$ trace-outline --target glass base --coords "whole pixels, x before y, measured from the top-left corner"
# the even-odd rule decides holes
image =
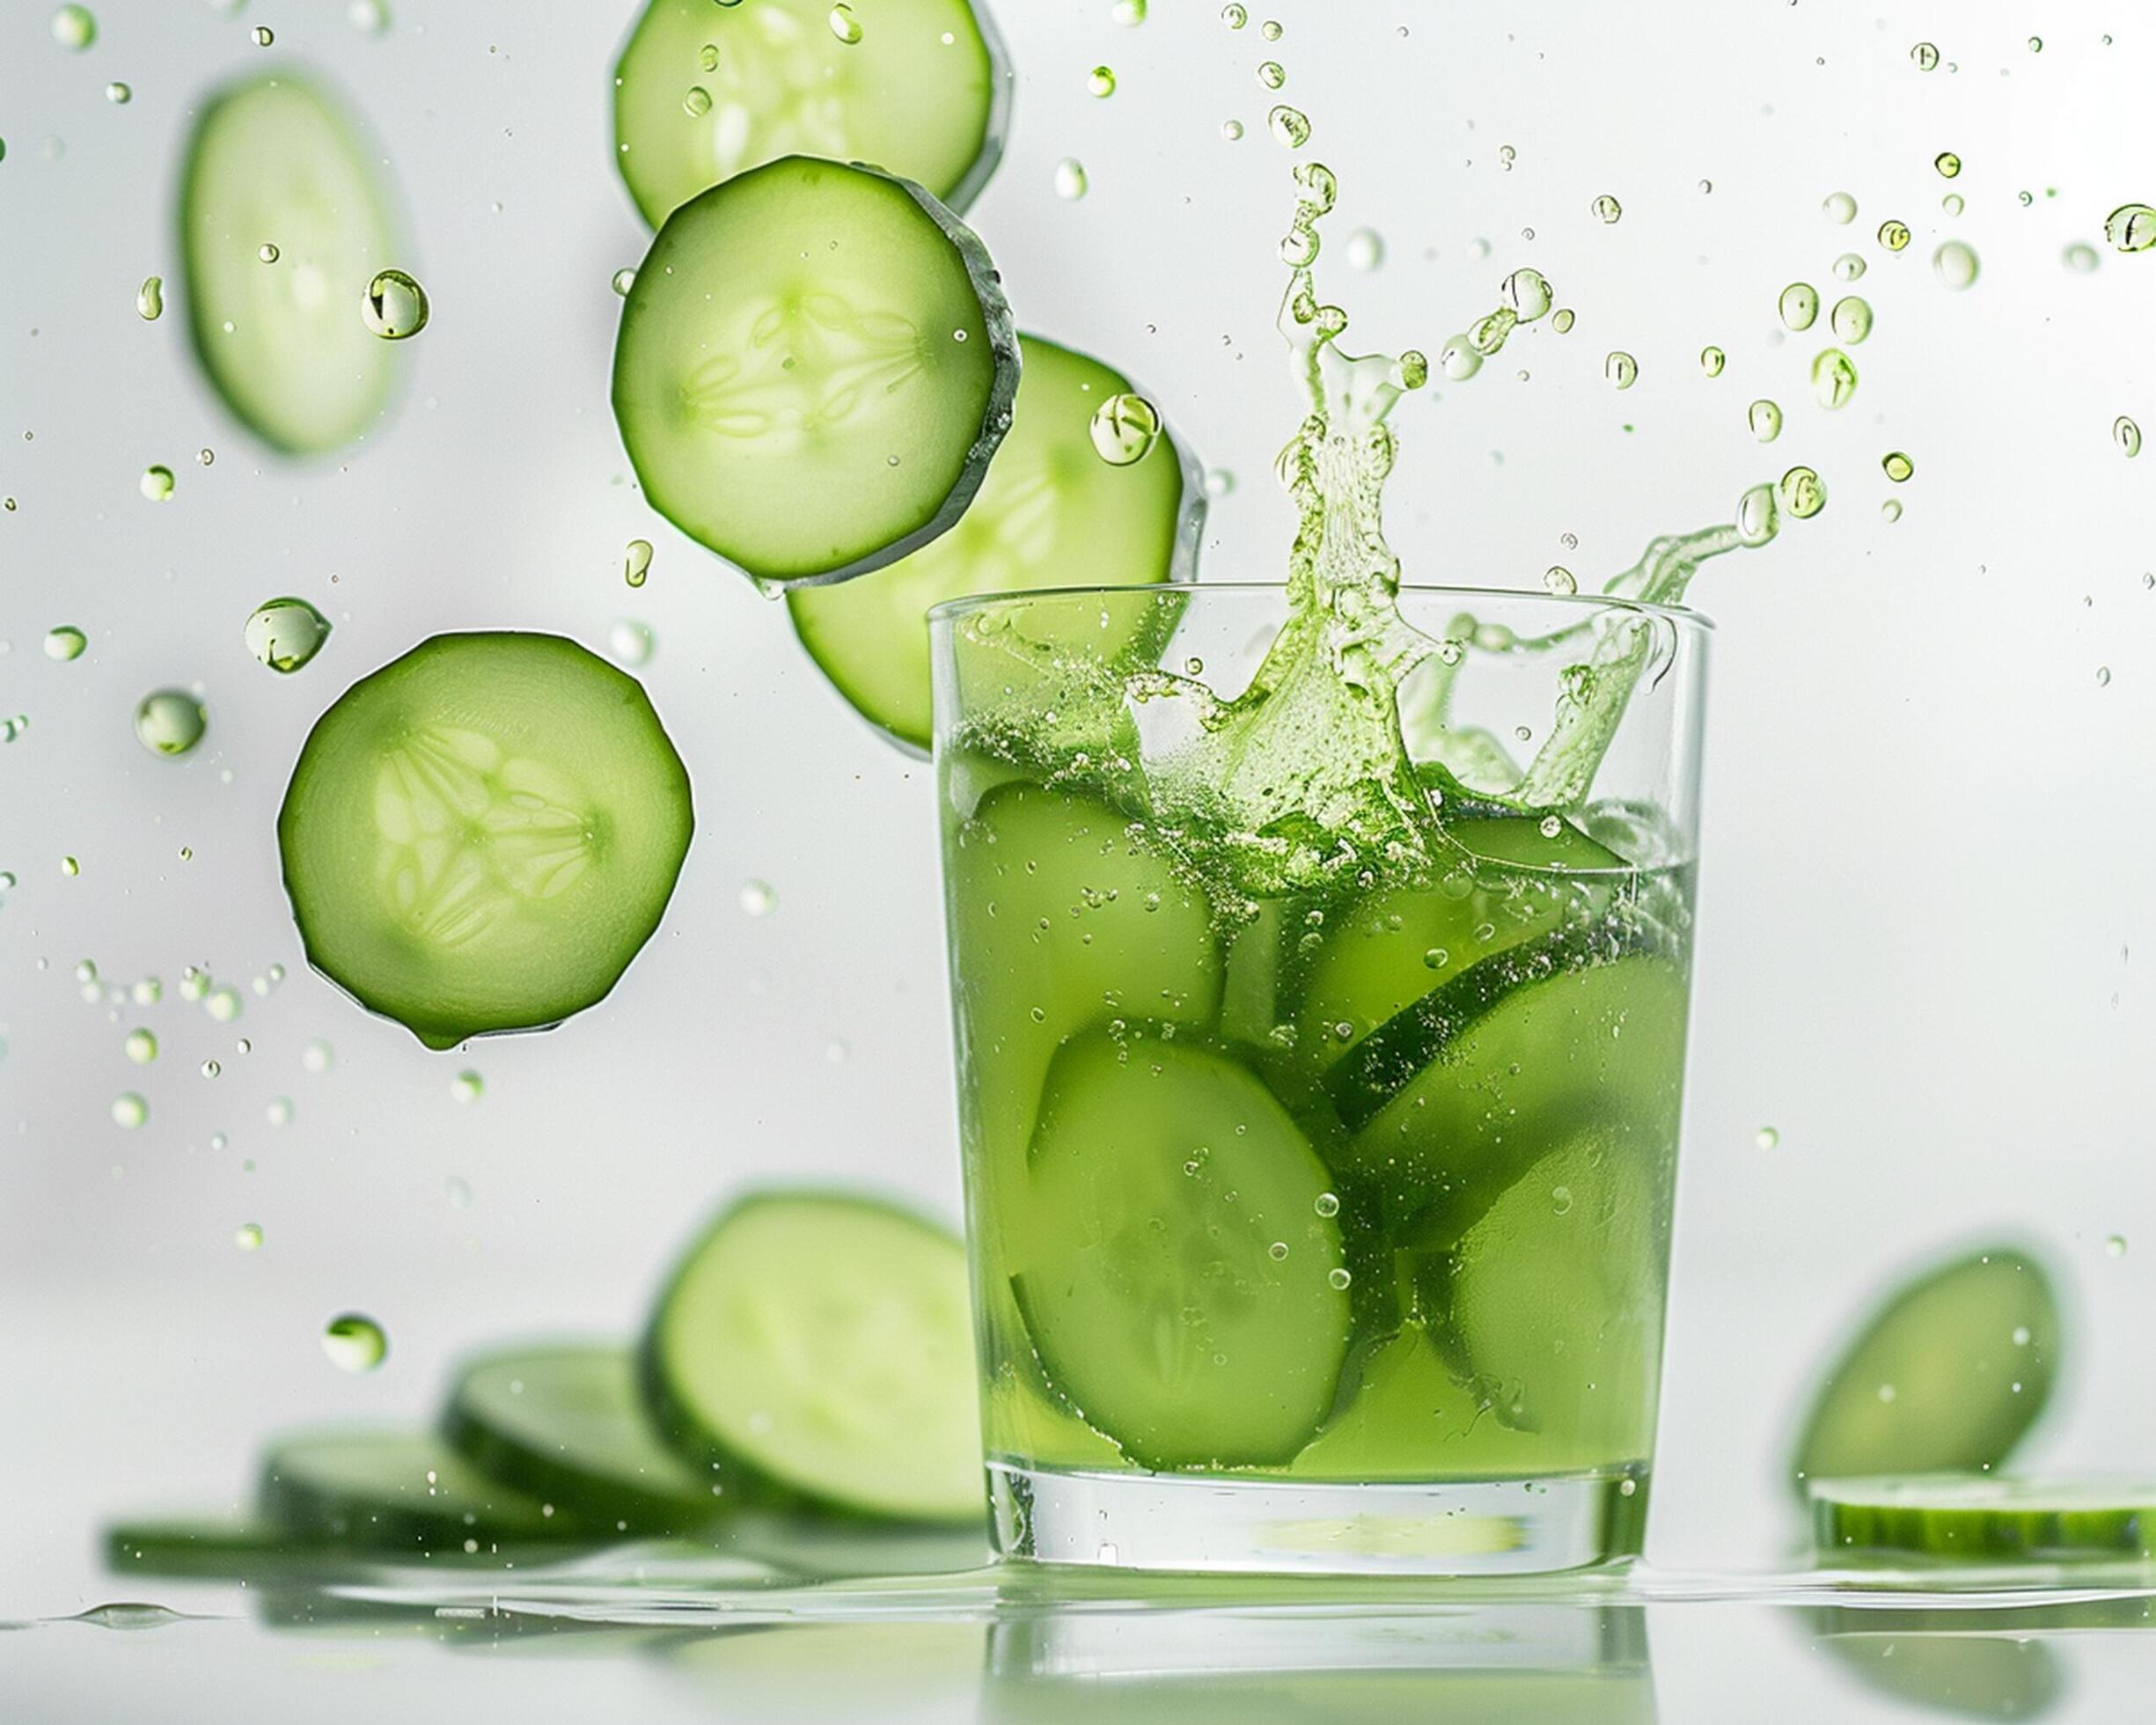
[[[987,1467],[994,1545],[1001,1557],[1045,1563],[1168,1571],[1445,1576],[1542,1574],[1612,1565],[1639,1554],[1649,1479],[1646,1465],[1506,1481],[1327,1483],[1238,1476],[1054,1472],[992,1461]]]

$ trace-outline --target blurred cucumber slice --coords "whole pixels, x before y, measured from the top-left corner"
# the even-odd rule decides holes
[[[2156,1554],[2156,1479],[2103,1477],[2045,1479],[1959,1473],[1813,1479],[1809,1489],[1816,1544],[1822,1557],[1836,1559],[1947,1559],[1963,1562],[2063,1563],[2146,1559]]]

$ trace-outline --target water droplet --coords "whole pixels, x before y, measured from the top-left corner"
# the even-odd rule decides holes
[[[1717,378],[1722,374],[1726,364],[1726,353],[1719,347],[1711,345],[1702,349],[1700,356],[1700,363],[1705,375],[1710,378]]]
[[[81,628],[71,625],[61,625],[49,629],[44,638],[43,650],[47,657],[58,662],[70,662],[80,657],[87,649],[87,636]]]
[[[341,1370],[355,1374],[370,1371],[380,1364],[387,1353],[387,1338],[380,1325],[363,1313],[348,1312],[333,1318],[325,1326],[322,1335],[322,1346],[329,1360]]]
[[[1222,468],[1214,468],[1206,471],[1204,477],[1204,490],[1209,498],[1219,499],[1232,494],[1236,488],[1236,477],[1231,471]]]
[[[1781,504],[1796,519],[1808,519],[1820,513],[1827,503],[1825,488],[1816,471],[1808,466],[1796,466],[1786,471],[1778,482],[1778,489]]]
[[[234,1232],[233,1242],[237,1250],[250,1252],[259,1250],[264,1241],[263,1230],[258,1223],[247,1222],[240,1225]]]
[[[1934,44],[1925,40],[1915,45],[1910,51],[1910,58],[1921,71],[1929,72],[1934,70],[1940,63],[1940,52]]]
[[[2156,209],[2145,203],[2130,203],[2116,209],[2106,220],[2105,235],[2108,242],[2119,252],[2130,253],[2145,251],[2156,246]]]
[[[2108,1237],[2104,1244],[2104,1248],[2108,1255],[2115,1259],[2123,1258],[2128,1251],[2128,1242],[2123,1235],[2113,1234]]]
[[[1384,261],[1385,252],[1382,237],[1375,231],[1367,227],[1356,230],[1348,236],[1345,247],[1345,253],[1350,267],[1360,271],[1369,271],[1379,268]]]
[[[127,1057],[136,1064],[147,1064],[156,1061],[158,1052],[158,1046],[156,1035],[146,1028],[139,1027],[129,1031],[124,1040],[123,1046]]]
[[[1910,239],[1910,231],[1904,223],[1896,219],[1888,219],[1881,225],[1877,236],[1880,242],[1889,251],[1898,253],[1906,248]]]
[[[1266,61],[1258,67],[1256,75],[1260,84],[1269,90],[1278,91],[1283,87],[1287,80],[1285,70],[1277,62]]]
[[[73,877],[79,876],[81,870],[79,860],[72,855],[63,855],[60,860],[60,868],[63,877]]]
[[[1311,127],[1307,116],[1296,108],[1281,104],[1272,108],[1268,116],[1268,127],[1274,138],[1287,149],[1298,149],[1306,143],[1311,135]]]
[[[136,303],[138,314],[144,321],[155,321],[161,316],[163,311],[162,278],[155,275],[145,277],[138,290]]]
[[[1117,77],[1112,69],[1104,63],[1094,67],[1089,74],[1086,81],[1089,93],[1096,99],[1105,99],[1113,95],[1117,88]]]
[[[124,82],[114,81],[106,84],[105,94],[107,102],[116,106],[123,106],[131,102],[133,92],[130,85]]]
[[[138,1093],[130,1091],[122,1093],[114,1098],[111,1105],[111,1117],[122,1129],[134,1130],[143,1126],[148,1119],[147,1101]]]
[[[1799,282],[1787,285],[1779,296],[1778,311],[1784,326],[1793,332],[1802,332],[1810,328],[1816,319],[1820,306],[1820,297],[1816,290],[1808,283]]]
[[[1896,483],[1906,482],[1913,474],[1914,469],[1912,459],[1905,453],[1897,451],[1888,453],[1881,460],[1882,468],[1888,477]]]
[[[1933,268],[1940,282],[1951,291],[1965,290],[1975,283],[1980,272],[1980,263],[1977,255],[1970,246],[1959,240],[1949,240],[1940,245],[1933,255]]]
[[[1552,566],[1544,571],[1544,583],[1545,590],[1553,595],[1568,596],[1578,593],[1578,581],[1570,570],[1561,566]]]
[[[1934,167],[1942,177],[1951,180],[1959,176],[1963,164],[1958,155],[1952,151],[1942,151],[1934,159]]]
[[[1075,201],[1084,197],[1089,188],[1089,179],[1083,165],[1074,158],[1066,158],[1056,165],[1053,176],[1053,188],[1057,196],[1067,201]]]
[[[475,1070],[467,1068],[458,1073],[452,1079],[450,1085],[450,1093],[453,1101],[466,1105],[476,1103],[483,1095],[485,1087],[482,1075]]]
[[[132,1000],[138,1005],[156,1004],[162,997],[162,985],[158,978],[152,976],[141,979],[134,984],[130,992]],[[11,880],[0,884],[0,887],[11,884]]]
[[[452,1208],[461,1210],[469,1208],[472,1200],[472,1189],[466,1180],[458,1176],[449,1176],[444,1182],[444,1197]]]
[[[268,26],[259,26],[253,32],[253,40],[258,47],[268,48],[273,45],[275,40],[274,32]]]
[[[348,19],[352,26],[366,34],[379,35],[385,33],[391,23],[390,11],[383,0],[351,0],[348,11]]]
[[[279,247],[275,243],[266,242],[258,248],[258,257],[263,264],[273,264],[278,261],[281,255]]]
[[[265,1105],[265,1117],[271,1127],[280,1128],[290,1124],[294,1116],[294,1106],[288,1097],[274,1097]]]
[[[429,317],[429,305],[424,290],[414,278],[401,269],[391,268],[378,272],[369,283],[363,303],[363,317],[368,330],[384,340],[406,340],[425,327]]]
[[[641,538],[630,540],[626,548],[623,567],[624,579],[630,588],[640,588],[646,583],[655,551],[650,542]]]
[[[1266,41],[1278,41],[1283,34],[1283,27],[1277,20],[1266,20],[1261,26],[1261,34]]]
[[[639,667],[649,662],[653,653],[655,643],[653,634],[648,626],[632,620],[623,619],[615,620],[609,632],[609,650],[618,663],[631,668]]]
[[[319,1075],[329,1071],[334,1063],[334,1049],[328,1042],[318,1039],[309,1042],[303,1052],[302,1065],[308,1072]]]
[[[1863,276],[1866,269],[1865,259],[1851,252],[1837,258],[1832,268],[1837,279],[1844,283],[1852,283]]]
[[[715,43],[707,42],[700,51],[699,64],[705,72],[713,72],[718,70],[722,62],[722,53]]]
[[[1837,339],[1848,345],[1861,344],[1868,336],[1874,326],[1874,313],[1869,303],[1860,297],[1850,296],[1837,301],[1830,315],[1830,327]]]
[[[52,36],[62,47],[74,52],[81,52],[91,47],[97,38],[98,27],[94,16],[86,6],[72,4],[61,6],[52,17],[50,26]]]
[[[153,502],[166,502],[172,497],[176,485],[174,475],[169,467],[154,464],[144,471],[139,481],[139,488],[144,498]]]
[[[1845,225],[1853,221],[1858,212],[1857,201],[1846,192],[1835,192],[1822,201],[1822,209],[1830,220],[1837,224]]]
[[[1223,23],[1229,30],[1242,30],[1248,22],[1248,14],[1244,4],[1230,3],[1223,7],[1221,15]]]
[[[2100,255],[2094,247],[2084,242],[2076,242],[2066,246],[2062,255],[2065,268],[2075,273],[2091,273],[2099,268]]]
[[[1621,351],[1611,351],[1605,359],[1605,378],[1617,390],[1628,390],[1636,382],[1638,372],[1637,360],[1630,354]]]
[[[1522,268],[1511,273],[1502,284],[1501,296],[1507,307],[1518,323],[1533,323],[1549,312],[1553,301],[1553,290],[1541,271],[1531,268]]]
[[[197,460],[199,465],[205,467],[213,466],[216,459],[214,451],[206,446],[198,451]]]
[[[1111,11],[1113,21],[1121,26],[1133,27],[1144,24],[1148,16],[1148,0],[1117,0]]]
[[[249,652],[264,666],[283,675],[302,670],[317,655],[332,631],[332,624],[305,599],[289,596],[265,601],[249,615],[243,628],[243,640]]]
[[[1561,308],[1555,312],[1551,319],[1551,327],[1558,335],[1567,334],[1573,328],[1576,319],[1574,312],[1569,308]]]
[[[1613,224],[1620,221],[1623,212],[1621,203],[1614,195],[1604,194],[1597,196],[1591,205],[1592,213],[1604,224]]]
[[[1089,437],[1098,457],[1112,466],[1129,466],[1140,459],[1155,445],[1162,428],[1158,410],[1145,397],[1126,391],[1111,396],[1100,403],[1089,418]]]
[[[2106,687],[2109,686],[2112,674],[2108,666],[2099,666],[2095,673],[2095,680],[2098,687]]]
[[[775,891],[770,885],[759,879],[752,879],[743,885],[739,893],[739,904],[744,914],[759,918],[770,915],[776,907]]]
[[[206,712],[201,702],[186,691],[167,688],[147,694],[137,706],[134,718],[135,732],[143,747],[162,757],[185,756],[200,743],[206,730]]]
[[[827,20],[832,34],[842,45],[851,46],[859,44],[864,36],[862,27],[849,4],[840,0],[830,8]]]
[[[2138,457],[2143,446],[2143,434],[2136,421],[2128,416],[2121,415],[2115,422],[2113,429],[2114,440],[2127,459]]]
[[[700,85],[692,85],[685,92],[682,104],[685,114],[693,118],[700,118],[709,114],[713,106],[713,99],[708,89]]]
[[[1748,410],[1748,424],[1752,434],[1759,443],[1769,444],[1776,440],[1780,434],[1784,422],[1782,411],[1772,400],[1760,399],[1752,402]]]
[[[1820,406],[1830,410],[1838,410],[1852,398],[1858,385],[1858,371],[1853,361],[1839,349],[1829,348],[1816,356],[1810,369],[1814,397]]]
[[[1757,1131],[1756,1137],[1758,1147],[1764,1149],[1772,1149],[1779,1144],[1779,1134],[1778,1129],[1771,1126],[1764,1126]]]

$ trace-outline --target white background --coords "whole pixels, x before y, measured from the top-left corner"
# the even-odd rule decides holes
[[[65,1611],[100,1596],[91,1530],[111,1511],[232,1501],[267,1430],[325,1416],[425,1416],[452,1354],[504,1332],[632,1326],[676,1245],[724,1193],[752,1179],[863,1178],[955,1214],[957,1179],[930,787],[821,683],[778,610],[656,518],[630,486],[605,398],[617,269],[646,242],[609,160],[609,67],[629,5],[399,0],[385,37],[353,30],[341,0],[106,2],[92,52],[58,49],[42,0],[4,0],[0,28],[0,709],[31,718],[0,767],[0,1611]],[[1297,411],[1271,334],[1290,158],[1265,133],[1258,17],[1285,22],[1277,52],[1344,191],[1321,283],[1367,346],[1440,348],[1523,262],[1546,271],[1578,327],[1527,331],[1478,378],[1408,403],[1390,522],[1412,579],[1532,586],[1555,561],[1594,578],[1629,563],[1650,535],[1727,518],[1743,487],[1805,460],[1825,474],[1830,504],[1768,552],[1712,567],[1694,596],[1721,624],[1710,732],[1702,937],[1654,1556],[1679,1567],[1771,1562],[1793,1537],[1773,1470],[1802,1383],[1871,1288],[1912,1256],[2003,1233],[2049,1249],[2076,1307],[2070,1391],[2041,1453],[2057,1463],[2156,1465],[2156,1391],[2145,1367],[2152,1222],[2149,787],[2156,700],[2156,453],[2129,463],[2110,439],[2122,412],[2156,428],[2156,253],[2072,274],[2060,255],[2130,197],[2156,202],[2156,33],[2130,5],[1663,0],[1654,6],[1280,1],[1230,35],[1212,4],[1159,0],[1141,29],[1112,24],[1108,0],[1001,0],[1019,85],[1007,162],[973,211],[1024,325],[1126,366],[1236,488],[1214,511],[1204,571],[1248,580],[1278,574],[1290,523],[1268,468]],[[599,645],[624,614],[656,631],[648,684],[695,779],[700,829],[671,914],[613,998],[556,1032],[434,1056],[305,973],[276,878],[274,811],[306,726],[350,680],[444,628],[549,628]],[[178,144],[208,87],[290,55],[330,70],[392,157],[433,309],[397,410],[345,459],[293,466],[253,447],[195,376],[178,302],[154,325],[133,310],[143,275],[179,276],[171,231]],[[1878,317],[1854,403],[1830,416],[1808,400],[1808,338],[1778,334],[1776,296],[1853,248]],[[275,679],[240,643],[249,608],[285,591],[312,597],[338,628],[312,669]],[[186,763],[151,760],[129,733],[140,694],[200,680],[212,730]],[[276,962],[291,978],[227,1027],[178,997],[187,963],[242,986]],[[386,1366],[348,1378],[319,1348],[324,1318],[356,1306],[388,1327]],[[164,979],[156,1009],[84,1003],[72,970],[88,958],[109,981]],[[1983,256],[1976,289],[1946,292],[1929,259],[1950,233]],[[1744,429],[1754,395],[1779,399],[1790,429],[1765,450]],[[1388,260],[1367,275],[1338,261],[1355,225],[1382,233]],[[60,621],[91,633],[85,659],[52,664],[39,642]],[[1967,215],[1947,219],[1933,156],[1958,150]],[[649,585],[622,586],[623,543],[657,545]],[[139,1018],[165,1045],[147,1071],[121,1053]],[[1089,170],[1082,202],[1050,189],[1065,156]],[[124,1133],[109,1104],[138,1087],[150,1122]],[[167,505],[136,492],[152,461],[180,475]],[[1628,394],[1602,380],[1612,348],[1639,358]],[[1897,258],[1872,237],[1893,216],[1917,235]],[[1862,206],[1847,230],[1820,213],[1837,189]],[[772,915],[744,914],[749,879],[776,889]],[[1899,447],[1918,473],[1892,488],[1878,459]],[[1121,76],[1110,101],[1085,93],[1096,62]],[[466,1065],[487,1081],[476,1105],[451,1097]]]

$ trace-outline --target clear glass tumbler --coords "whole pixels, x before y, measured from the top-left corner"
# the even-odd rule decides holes
[[[1455,1574],[1557,1571],[1618,1562],[1639,1551],[1653,1461],[1688,1000],[1700,732],[1709,627],[1698,615],[1606,598],[1409,588],[1399,611],[1423,639],[1412,668],[1378,700],[1337,678],[1284,694],[1286,589],[1212,584],[967,598],[932,613],[937,756],[968,1221],[994,1538],[1005,1557],[1154,1569]]]

